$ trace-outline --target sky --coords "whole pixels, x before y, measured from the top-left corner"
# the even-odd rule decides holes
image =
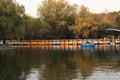
[[[95,13],[101,13],[106,11],[110,12],[115,11],[119,11],[120,9],[120,0],[65,0],[67,1],[71,4],[76,4],[80,6],[83,5],[86,7],[88,7],[90,12]],[[16,0],[16,2],[20,4],[25,6],[25,12],[28,16],[29,15],[33,17],[37,17],[37,9],[40,4],[41,6],[41,2],[45,0]]]

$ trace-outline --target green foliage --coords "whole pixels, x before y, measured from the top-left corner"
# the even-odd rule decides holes
[[[75,25],[71,26],[70,29],[71,31],[72,29],[74,36],[75,34],[75,38],[81,38],[79,37],[84,38],[89,38],[90,32],[94,31],[96,28],[96,23],[93,18],[92,15],[88,10],[89,9],[83,6],[81,6],[78,16],[77,16],[75,21]]]
[[[115,22],[116,22],[116,26],[119,30],[120,28],[120,12],[119,12],[116,17]]]
[[[21,31],[22,27],[21,29],[22,23],[22,17],[24,14],[24,7],[19,5],[20,4],[15,3],[11,0],[1,0],[0,3],[0,39],[20,39],[20,38],[19,34],[20,36],[22,29]]]
[[[57,0],[59,1],[51,0],[45,0],[44,2],[43,0],[42,7],[41,5],[38,9],[38,14],[39,14],[41,18],[45,23],[50,25],[52,30],[52,34],[53,38],[61,38],[65,36],[66,34],[65,30],[66,31],[68,31],[68,26],[74,23],[75,22],[71,22],[71,20],[74,21],[75,17],[74,18],[75,14],[76,8],[75,4],[74,6],[69,5],[67,1],[63,0]]]
[[[120,29],[120,11],[105,13],[95,14],[91,13],[87,7],[86,7],[82,5],[79,9],[79,6],[75,4],[73,5],[69,4],[66,0],[44,0],[40,6],[39,4],[38,11],[39,18],[34,18],[29,16],[25,14],[25,11],[24,6],[20,5],[14,1],[12,0],[0,0],[0,39],[4,39],[3,40],[7,39],[11,39],[24,40],[24,39],[28,40],[32,39],[36,40],[41,39],[55,39],[78,38],[102,38],[106,36],[106,32],[105,29],[108,28],[116,28]]]
[[[97,34],[97,38],[101,38],[106,37],[107,34],[105,29],[112,28],[113,27],[112,24],[108,23],[100,23],[98,26]]]
[[[42,22],[41,21],[39,18],[25,17],[27,18],[25,23],[26,23],[25,27],[26,25],[25,30],[25,39],[29,39],[27,40],[33,39],[31,40],[36,39],[44,39],[48,37],[49,37],[51,26],[47,24],[45,24]]]

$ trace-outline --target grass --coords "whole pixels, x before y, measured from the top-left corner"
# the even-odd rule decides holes
[[[4,45],[0,45],[0,50],[8,50],[13,48],[10,46]]]

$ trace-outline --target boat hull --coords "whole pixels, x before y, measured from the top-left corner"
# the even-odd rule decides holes
[[[81,44],[81,47],[95,47],[95,44]]]

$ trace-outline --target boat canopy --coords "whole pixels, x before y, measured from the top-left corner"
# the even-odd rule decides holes
[[[116,31],[120,32],[120,30],[119,29],[115,29],[109,28],[105,30],[108,31]]]

